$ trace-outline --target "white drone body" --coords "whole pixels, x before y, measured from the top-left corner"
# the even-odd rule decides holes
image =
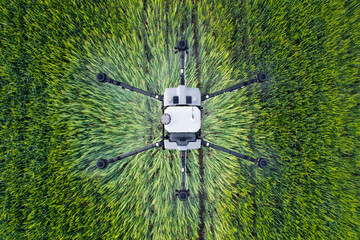
[[[201,148],[201,139],[196,138],[201,128],[201,112],[200,108],[201,104],[201,96],[199,88],[189,88],[184,85],[180,85],[176,88],[169,88],[165,89],[163,100],[164,104],[164,113],[161,119],[163,125],[168,134],[169,138],[164,140],[164,149],[176,149],[182,151]]]

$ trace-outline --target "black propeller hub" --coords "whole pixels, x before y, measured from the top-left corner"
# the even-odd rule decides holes
[[[188,50],[188,48],[187,41],[183,40],[180,40],[177,45],[176,49],[180,51],[184,51]]]
[[[186,201],[188,198],[190,194],[189,195],[189,190],[176,190],[177,194],[178,197],[180,201]]]
[[[257,75],[257,80],[260,82],[265,82],[267,79],[267,75],[265,73],[261,73]]]
[[[108,165],[107,161],[104,159],[100,159],[96,164],[97,168],[102,169],[106,168]]]
[[[96,76],[96,79],[100,82],[106,82],[107,76],[106,74],[100,72],[100,74],[99,72]]]
[[[267,159],[260,158],[257,163],[257,164],[260,168],[264,168],[268,166],[269,163]]]

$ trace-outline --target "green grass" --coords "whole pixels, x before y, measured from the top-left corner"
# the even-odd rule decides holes
[[[26,1],[3,1],[0,5],[0,42],[1,46],[0,83],[1,126],[0,189],[0,239],[194,239],[201,237],[209,239],[359,239],[359,123],[359,86],[360,6],[356,1],[296,2],[229,1],[171,2],[150,0],[129,2],[123,1]],[[179,56],[172,53],[172,49],[180,38],[189,40],[190,50],[186,72],[188,87],[200,87],[202,93],[216,91],[252,77],[260,71],[268,73],[269,81],[211,99],[203,104],[203,133],[209,141],[254,157],[267,157],[272,164],[264,170],[217,150],[190,151],[188,155],[188,179],[191,196],[187,202],[180,202],[173,197],[174,190],[180,186],[180,164],[178,151],[152,150],[123,160],[102,172],[94,165],[99,158],[111,158],[159,140],[161,135],[161,104],[154,100],[95,80],[95,74],[100,71],[127,84],[161,95],[166,87],[176,87],[179,82]]]

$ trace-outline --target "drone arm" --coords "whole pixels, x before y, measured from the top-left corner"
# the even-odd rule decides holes
[[[186,151],[180,151],[181,165],[181,190],[185,190],[185,186],[186,164]]]
[[[159,101],[163,101],[163,96],[158,94],[154,94],[125,84],[112,79],[105,74],[100,72],[101,73],[98,73],[96,77],[99,82],[106,82],[119,86],[124,89],[128,89],[128,90],[143,94],[144,95],[145,95]]]
[[[262,82],[266,81],[267,77],[268,76],[264,73],[259,73],[255,79],[247,80],[249,81],[239,83],[235,85],[219,91],[209,94],[205,94],[201,96],[201,100],[204,101],[205,101],[216,96],[227,92],[231,92],[236,90],[241,89],[248,85],[258,82]]]
[[[187,41],[183,40],[180,40],[175,48],[174,47],[175,51],[174,53],[180,53],[180,85],[185,85],[185,71],[186,59],[185,55],[188,54],[188,48]]]
[[[180,85],[185,85],[185,60],[186,62],[185,57],[185,53],[187,52],[183,51],[180,51]]]
[[[175,190],[176,192],[176,196],[182,201],[186,201],[188,198],[190,194],[188,189],[186,189],[187,185],[186,187],[186,150],[182,151],[180,151],[181,167],[181,189],[179,190]]]
[[[143,148],[130,152],[126,153],[114,158],[108,159],[110,160],[100,159],[96,164],[99,169],[102,169],[107,167],[109,163],[112,163],[130,156],[135,155],[139,153],[153,148],[157,148],[163,146],[163,140],[161,140],[161,141],[153,143]]]
[[[257,160],[251,157],[243,155],[234,151],[227,149],[211,143],[207,141],[203,140],[201,142],[202,146],[207,147],[213,148],[231,154],[235,156],[243,159],[248,160],[255,163]]]
[[[201,141],[202,146],[206,147],[210,147],[227,153],[231,154],[239,158],[241,158],[252,162],[257,164],[259,167],[263,168],[267,166],[268,165],[268,161],[267,160],[262,158],[256,159],[239,153],[216,145],[204,140]]]

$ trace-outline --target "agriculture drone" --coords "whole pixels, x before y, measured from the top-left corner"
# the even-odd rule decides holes
[[[97,168],[102,169],[106,168],[110,164],[125,158],[153,148],[176,149],[180,151],[181,167],[181,190],[176,190],[176,195],[182,201],[188,200],[189,194],[189,190],[185,188],[186,168],[186,156],[187,150],[198,149],[202,146],[209,147],[231,154],[235,156],[252,162],[258,165],[259,167],[264,168],[268,165],[268,160],[262,158],[256,159],[219,146],[211,143],[203,139],[201,135],[201,103],[218,95],[228,92],[235,91],[253,83],[266,81],[267,77],[266,73],[260,73],[253,79],[243,82],[237,84],[228,88],[209,94],[201,95],[199,88],[188,88],[185,84],[185,58],[188,53],[188,46],[187,41],[180,40],[175,48],[175,54],[180,53],[180,85],[176,88],[166,88],[164,94],[165,95],[153,94],[117,81],[112,79],[105,74],[101,72],[96,75],[97,80],[102,83],[107,82],[119,86],[124,89],[137,92],[162,102],[162,115],[161,119],[162,127],[162,140],[151,144],[143,148],[123,154],[119,156],[108,160],[104,159],[100,159],[96,164]]]

